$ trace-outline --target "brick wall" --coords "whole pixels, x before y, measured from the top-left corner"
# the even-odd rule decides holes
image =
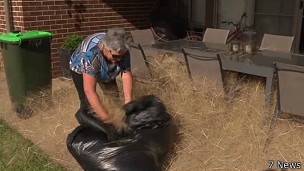
[[[53,77],[60,76],[62,73],[58,51],[66,37],[72,34],[79,34],[83,36],[86,36],[93,33],[103,31],[111,27],[123,27],[129,30],[137,28],[145,28],[150,26],[149,15],[158,0],[87,0],[11,0],[14,23],[14,28],[21,31],[34,30],[43,30],[52,32],[54,35],[52,42],[52,59]],[[0,5],[0,32],[5,32],[5,23],[4,18],[3,5]],[[0,4],[4,4],[2,0]]]
[[[23,30],[24,26],[23,25],[23,13],[22,0],[11,0],[10,2],[11,4],[11,8],[10,6],[11,12],[11,17],[13,22],[14,30]],[[6,28],[5,26],[6,22],[5,20],[4,5],[4,1],[1,1],[0,4],[0,33],[5,32],[6,32]]]
[[[0,1],[0,33],[3,32],[5,32],[5,22],[4,7],[4,2],[2,1]]]
[[[12,8],[11,6],[12,14],[12,18],[14,29],[15,30],[20,30],[24,29],[23,14],[23,9],[22,0],[13,0],[11,1],[12,3]]]

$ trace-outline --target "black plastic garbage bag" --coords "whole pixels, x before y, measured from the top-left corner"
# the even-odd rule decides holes
[[[106,133],[107,139],[108,141],[112,141],[120,138],[120,137],[124,135],[122,133],[118,133],[112,125],[103,123],[98,119],[95,118],[95,113],[89,113],[89,111],[87,110],[79,109],[75,115],[76,118],[80,125],[84,127],[90,127],[88,128],[93,129],[96,131],[102,131],[105,135]]]
[[[77,128],[68,136],[67,143],[68,148],[71,153],[79,163],[84,170],[89,171],[158,171],[162,170],[164,162],[170,149],[172,149],[176,134],[175,126],[171,122],[171,117],[166,111],[166,109],[159,99],[154,96],[145,96],[124,106],[127,116],[126,120],[129,130],[122,134],[117,133],[109,125],[103,124],[88,114],[84,111],[79,111],[76,116],[81,125]]]

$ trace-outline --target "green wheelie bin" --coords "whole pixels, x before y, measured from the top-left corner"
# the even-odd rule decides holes
[[[30,31],[26,32],[15,32],[0,34],[0,47],[4,61],[4,65],[7,83],[9,89],[10,99],[12,103],[13,108],[17,113],[18,116],[22,118],[27,118],[32,115],[33,110],[31,109],[31,105],[28,105],[27,100],[30,97],[34,97],[39,98],[39,94],[45,94],[45,93],[50,95],[51,91],[51,50],[50,45],[51,43],[52,33],[39,31]]]

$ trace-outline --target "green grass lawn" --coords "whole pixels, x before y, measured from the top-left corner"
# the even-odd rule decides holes
[[[61,171],[65,170],[63,167],[50,161],[50,160],[38,147],[33,144],[28,140],[22,137],[19,133],[12,129],[4,122],[0,119],[0,170],[3,171]]]

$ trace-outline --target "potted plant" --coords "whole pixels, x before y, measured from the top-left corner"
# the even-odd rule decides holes
[[[72,54],[81,42],[82,42],[83,38],[82,36],[77,35],[73,34],[73,35],[68,36],[65,40],[62,46],[59,50],[59,55],[61,60],[61,64],[63,71],[63,76],[69,78],[70,78],[69,63],[70,58]]]

